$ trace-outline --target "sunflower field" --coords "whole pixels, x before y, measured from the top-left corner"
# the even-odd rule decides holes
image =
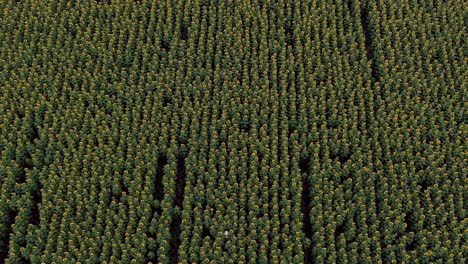
[[[4,0],[0,2],[0,263],[71,263],[372,263],[467,263],[468,244],[467,196],[468,192],[468,47],[466,41],[468,5],[462,0],[82,0]]]

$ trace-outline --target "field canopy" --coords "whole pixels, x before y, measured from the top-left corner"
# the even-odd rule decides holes
[[[0,263],[466,263],[468,225],[464,201],[467,191],[467,84],[466,5],[464,1],[420,0],[285,0],[273,1],[233,0],[219,1],[197,0],[123,0],[109,1],[5,0],[0,2]]]

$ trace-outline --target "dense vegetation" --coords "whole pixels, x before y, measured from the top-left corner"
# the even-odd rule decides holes
[[[116,0],[104,1],[0,0],[0,263],[406,263],[466,263],[468,221],[466,216],[467,150],[467,87],[468,69],[466,37],[467,9],[464,1],[422,0],[363,0],[271,1],[236,0],[222,1],[194,0]]]

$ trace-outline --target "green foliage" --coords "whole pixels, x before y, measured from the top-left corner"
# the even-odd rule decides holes
[[[466,9],[461,1],[384,1],[380,0],[266,1],[149,0],[75,1],[0,1],[0,263],[449,263],[465,263],[467,219],[464,203],[466,191],[466,144],[467,48],[463,37]]]

